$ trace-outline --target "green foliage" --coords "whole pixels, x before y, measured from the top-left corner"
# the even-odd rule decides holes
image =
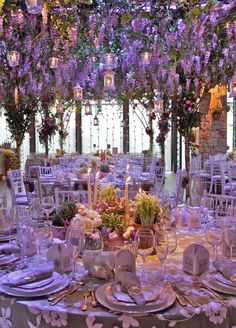
[[[103,164],[101,164],[100,167],[100,171],[105,173],[109,173],[110,171],[110,169],[109,164],[105,163]]]
[[[102,226],[104,226],[111,229],[111,231],[119,233],[119,232],[123,232],[125,230],[123,217],[118,214],[114,213],[110,213],[108,214],[106,213],[101,215],[102,222]]]
[[[117,192],[116,194],[115,186],[111,184],[106,185],[108,186],[103,186],[100,191],[98,197],[99,201],[106,201],[117,197]]]
[[[64,202],[53,216],[52,224],[56,226],[64,226],[74,218],[77,213],[77,206],[75,201],[73,200],[69,200],[65,202]]]

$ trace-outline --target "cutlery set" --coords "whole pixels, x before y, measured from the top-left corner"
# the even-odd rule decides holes
[[[58,302],[77,291],[78,290],[86,283],[84,282],[78,282],[74,285],[72,285],[61,291],[48,297],[49,304],[52,306],[56,305]],[[95,287],[86,285],[83,291],[83,304],[81,308],[82,311],[87,311],[90,302],[89,299],[91,296],[91,305],[95,308],[98,304],[95,293]]]
[[[72,294],[78,290],[82,285],[83,287],[84,282],[78,282],[74,285],[72,285],[61,291],[55,294],[49,296],[48,299],[48,300],[52,306],[55,305],[60,301],[66,297]]]

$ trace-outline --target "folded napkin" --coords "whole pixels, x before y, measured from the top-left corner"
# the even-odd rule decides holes
[[[15,244],[10,244],[10,243],[8,244],[4,244],[0,245],[0,254],[7,254],[16,253],[20,253],[20,248],[19,246]]]
[[[236,263],[226,259],[218,259],[213,262],[213,266],[227,279],[234,283],[236,283]]]
[[[15,287],[27,284],[33,282],[38,281],[52,277],[53,273],[54,266],[53,263],[48,263],[40,267],[35,268],[27,269],[20,271],[15,271],[13,275],[8,277],[4,282],[4,285],[11,287]]]
[[[123,272],[119,274],[119,283],[120,281],[122,287],[129,295],[134,301],[138,306],[144,305],[146,301],[145,300],[142,290],[142,288],[141,283],[139,278],[135,273],[131,272]]]
[[[99,278],[108,280],[114,278],[114,254],[113,252],[109,252],[103,251],[103,252],[96,256],[92,263],[91,264],[91,272],[93,276]]]

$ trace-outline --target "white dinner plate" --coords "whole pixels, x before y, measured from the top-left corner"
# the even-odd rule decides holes
[[[127,303],[122,302],[118,302],[113,295],[113,301],[108,300],[106,294],[108,294],[112,297],[111,283],[107,283],[99,287],[96,291],[96,296],[100,304],[111,310],[126,313],[134,314],[147,313],[156,312],[167,308],[171,306],[175,301],[176,295],[170,287],[166,286],[163,289],[160,293],[160,297],[155,301],[149,302],[142,306],[135,305],[131,306],[127,306]]]
[[[10,241],[8,240],[10,240],[10,236],[8,235],[0,235],[0,242]],[[11,239],[15,239],[16,237],[16,235],[11,235]]]
[[[63,289],[68,286],[69,282],[69,279],[67,275],[62,275],[56,272],[53,273],[53,278],[52,282],[43,286],[38,287],[40,288],[35,288],[35,286],[31,289],[25,289],[20,287],[22,286],[16,287],[12,287],[4,285],[4,281],[6,281],[6,280],[11,273],[0,278],[0,292],[2,292],[9,295],[19,297],[30,297],[28,298],[45,296],[59,291]]]
[[[1,254],[0,261],[0,265],[4,265],[9,264],[13,262],[14,262],[19,259],[19,255],[18,257],[16,254],[10,253],[12,254]]]
[[[221,292],[227,294],[236,295],[236,287],[230,286],[219,281],[215,279],[214,274],[214,272],[211,272],[207,271],[201,275],[201,279],[204,284],[209,287],[216,291]]]

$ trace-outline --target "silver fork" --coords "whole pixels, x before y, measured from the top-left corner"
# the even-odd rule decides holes
[[[91,297],[91,304],[93,307],[97,307],[98,304],[97,301],[95,293],[95,289],[94,286],[88,284],[88,292],[90,293]]]

